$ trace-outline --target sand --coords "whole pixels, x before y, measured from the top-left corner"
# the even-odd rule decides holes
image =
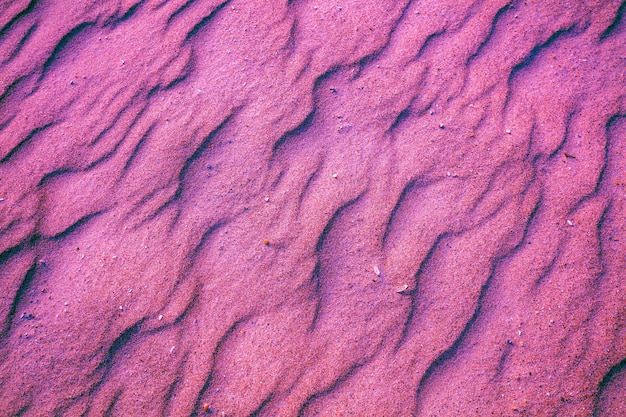
[[[133,0],[88,2],[17,0],[0,4],[0,416],[626,416],[626,5],[617,1],[355,1]]]

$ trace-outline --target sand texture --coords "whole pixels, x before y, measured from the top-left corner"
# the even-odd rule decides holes
[[[0,416],[374,416],[567,416],[626,416],[626,5],[625,1],[277,0],[0,0]]]

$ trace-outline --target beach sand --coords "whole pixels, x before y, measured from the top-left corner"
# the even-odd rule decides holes
[[[90,2],[15,0],[0,5],[0,416],[626,416],[626,4],[619,1],[355,1],[134,0]]]

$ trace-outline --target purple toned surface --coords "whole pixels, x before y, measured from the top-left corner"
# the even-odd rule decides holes
[[[170,416],[626,416],[626,5],[619,2],[291,1],[2,1],[0,7],[0,415]]]

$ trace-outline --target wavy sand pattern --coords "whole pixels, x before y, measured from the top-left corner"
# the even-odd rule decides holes
[[[294,1],[128,0],[90,2],[16,0],[0,4],[0,411],[1,416],[470,416],[626,416],[626,3],[618,1]]]

